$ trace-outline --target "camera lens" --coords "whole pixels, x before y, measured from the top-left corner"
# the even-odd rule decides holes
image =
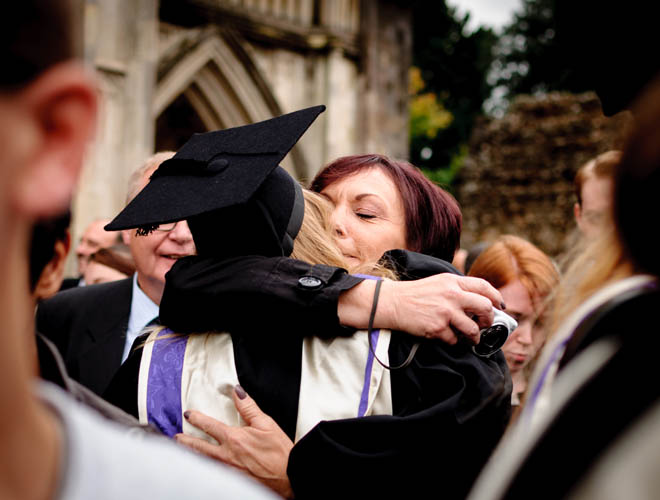
[[[473,347],[473,350],[476,355],[486,357],[491,355],[499,350],[506,341],[508,337],[508,330],[506,326],[498,324],[485,329],[481,333],[481,338],[479,344]]]

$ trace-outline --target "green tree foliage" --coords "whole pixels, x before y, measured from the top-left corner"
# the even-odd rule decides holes
[[[410,102],[410,133],[412,137],[424,137],[431,140],[435,138],[440,130],[444,129],[451,125],[453,118],[452,114],[446,110],[434,92],[427,91],[426,85],[422,79],[420,69],[416,67],[412,67],[409,72],[410,84],[409,92],[411,97]]]
[[[561,2],[557,0],[522,0],[522,8],[514,17],[511,23],[505,28],[495,49],[496,55],[491,75],[496,86],[504,89],[504,96],[509,98],[519,94],[529,94],[552,91],[581,92],[592,89],[591,83],[585,74],[576,71],[572,61],[572,54],[577,48],[566,42],[566,32],[570,27],[556,14]],[[577,10],[573,4],[562,11],[570,15],[571,10]]]
[[[439,174],[440,177],[451,179],[460,166],[454,158],[460,159],[462,149],[469,139],[475,118],[481,113],[483,101],[491,94],[491,86],[487,81],[486,76],[493,59],[492,49],[498,37],[490,30],[483,28],[468,34],[465,28],[468,17],[459,19],[453,9],[447,6],[443,0],[429,1],[418,1],[413,4],[413,64],[419,70],[424,86],[423,92],[418,90],[416,95],[425,97],[411,102],[411,141],[410,155],[412,163],[430,170],[444,169],[448,175]],[[437,118],[447,112],[444,122]],[[445,121],[451,115],[451,122]]]
[[[468,148],[466,144],[460,146],[458,153],[453,156],[451,160],[450,165],[445,168],[437,169],[433,169],[422,167],[421,169],[425,176],[435,183],[444,188],[451,190],[453,180],[462,166],[465,159],[468,153]]]

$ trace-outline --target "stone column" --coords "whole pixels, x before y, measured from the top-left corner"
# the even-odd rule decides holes
[[[374,152],[387,154],[399,158],[408,158],[408,70],[411,64],[412,54],[412,22],[410,8],[390,0],[362,0],[361,28],[363,44],[362,51],[364,74],[362,85],[361,111],[358,116],[358,130],[361,134],[360,141],[365,152]]]
[[[85,37],[85,58],[97,72],[101,102],[96,141],[90,146],[77,193],[73,201],[72,244],[73,249],[86,225],[93,220],[102,217],[113,217],[124,205],[127,181],[130,174],[154,149],[154,121],[152,117],[151,108],[156,78],[158,9],[157,0],[116,0],[111,2],[99,0],[86,0],[84,9]],[[70,256],[67,269],[71,275],[75,271],[74,257]]]

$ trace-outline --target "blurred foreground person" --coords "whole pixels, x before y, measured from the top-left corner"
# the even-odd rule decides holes
[[[62,215],[40,220],[33,227],[29,251],[30,289],[34,306],[58,292],[61,283],[70,240],[68,230],[70,219],[70,212],[68,211]],[[155,432],[152,428],[140,425],[137,419],[108,403],[88,389],[69,377],[59,351],[50,341],[37,331],[33,343],[34,371],[41,378],[63,389],[72,397],[109,419],[131,427],[137,427],[146,432]]]
[[[0,249],[0,314],[3,320],[2,347],[0,351],[0,374],[2,381],[0,398],[0,498],[81,500],[85,499],[202,498],[267,498],[269,494],[259,486],[230,470],[189,454],[156,437],[131,437],[123,427],[110,423],[79,404],[59,388],[46,382],[35,383],[32,347],[34,343],[33,303],[30,297],[28,255],[34,222],[62,214],[69,206],[95,122],[97,105],[96,88],[83,68],[73,60],[76,37],[68,2],[25,1],[7,5],[0,20],[0,50],[4,66],[0,79],[0,233],[4,236]]]
[[[574,182],[575,192],[577,201],[574,205],[574,216],[579,229],[586,238],[594,238],[607,226],[611,225],[612,184],[614,171],[621,158],[621,152],[613,150],[601,154],[584,164],[578,169]]]
[[[505,235],[499,237],[478,256],[471,267],[469,275],[487,280],[492,285],[499,290],[507,307],[506,312],[517,320],[518,326],[511,334],[502,348],[510,371],[513,383],[512,405],[516,406],[520,405],[520,398],[526,389],[527,383],[525,369],[545,340],[541,329],[535,327],[536,320],[544,311],[548,297],[554,292],[559,280],[559,275],[554,265],[548,256],[531,243],[519,237],[511,235]]]
[[[657,354],[660,349],[660,339],[652,314],[660,307],[660,263],[654,246],[649,244],[649,234],[656,231],[658,214],[657,194],[660,189],[660,82],[655,82],[640,98],[633,108],[636,124],[615,170],[613,210],[614,229],[589,242],[587,248],[573,260],[565,275],[558,295],[555,314],[557,324],[540,357],[530,382],[527,400],[517,423],[505,437],[484,470],[470,499],[530,498],[538,494],[542,484],[543,496],[550,498],[639,499],[657,498],[660,461],[660,389],[657,384],[645,383],[657,377]]]
[[[69,373],[73,378],[100,395],[127,356],[133,343],[144,327],[157,321],[159,305],[165,282],[165,275],[177,259],[195,253],[195,248],[187,223],[180,221],[162,226],[147,236],[137,236],[134,231],[126,231],[120,234],[130,250],[136,271],[131,277],[115,281],[67,290],[40,304],[37,313],[37,329],[56,345],[62,354]],[[173,153],[165,152],[152,155],[133,173],[129,181],[127,204],[146,185],[151,175],[163,161],[171,157]]]

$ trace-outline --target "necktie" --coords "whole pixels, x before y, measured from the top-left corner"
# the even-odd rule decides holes
[[[153,326],[160,326],[160,321],[158,316],[156,316],[156,317],[149,321],[145,326],[145,328],[147,328]]]
[[[138,348],[141,347],[144,342],[148,336],[152,331],[144,332],[144,329],[153,327],[160,326],[159,317],[157,316],[148,322],[145,326],[140,334],[136,338],[133,342],[131,346],[130,352],[132,352]]]

